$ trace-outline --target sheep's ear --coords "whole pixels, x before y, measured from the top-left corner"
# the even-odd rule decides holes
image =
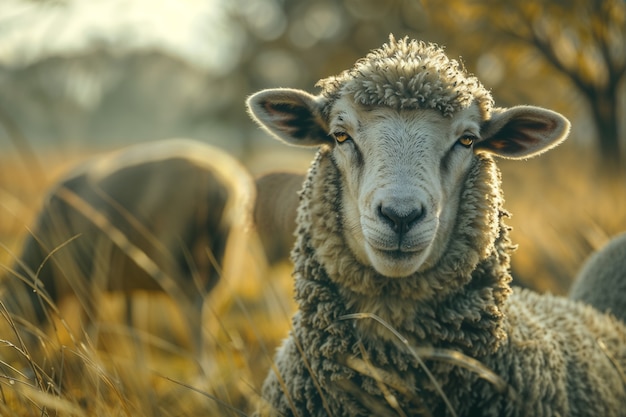
[[[334,143],[328,135],[328,128],[321,115],[322,99],[300,90],[288,89],[269,89],[258,92],[247,99],[248,109],[254,120],[271,134],[287,143],[302,146],[316,146],[326,143]]]
[[[518,159],[532,157],[552,148],[560,143],[567,137],[570,127],[569,121],[563,116],[553,111],[533,106],[518,106],[506,109],[495,109],[491,119],[485,122],[481,130],[481,139],[474,148],[507,158]]]

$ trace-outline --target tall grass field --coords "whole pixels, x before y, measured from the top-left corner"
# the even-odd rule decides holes
[[[247,231],[246,238],[238,242],[240,256],[225,266],[220,284],[206,297],[203,315],[201,350],[195,347],[183,313],[167,294],[136,293],[131,296],[132,310],[131,323],[126,317],[126,297],[119,294],[101,294],[94,300],[67,299],[51,308],[52,322],[41,328],[6,310],[4,300],[13,297],[6,280],[16,279],[10,272],[26,235],[31,229],[47,189],[65,171],[87,155],[68,156],[39,154],[40,161],[46,161],[40,174],[29,168],[29,162],[15,156],[0,156],[0,278],[0,416],[243,416],[251,414],[259,398],[262,382],[271,368],[274,351],[290,329],[290,318],[296,307],[291,297],[293,280],[289,261],[270,267],[265,263],[262,251],[253,230]],[[512,267],[515,283],[544,292],[566,294],[573,278],[587,256],[614,235],[626,229],[626,180],[623,175],[603,176],[598,169],[598,161],[568,143],[547,155],[527,161],[500,161],[507,209],[511,212],[512,239],[520,246],[513,256]],[[99,319],[89,323],[82,323],[77,312],[81,303],[98,303]]]

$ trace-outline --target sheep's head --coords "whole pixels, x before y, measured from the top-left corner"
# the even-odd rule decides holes
[[[477,153],[485,152],[508,158],[528,158],[552,147],[566,138],[570,123],[558,113],[531,106],[521,106],[508,109],[493,109],[491,96],[474,77],[470,76],[454,61],[448,59],[436,45],[391,38],[391,42],[358,62],[353,69],[320,82],[324,92],[316,97],[300,90],[282,89],[264,90],[250,97],[248,106],[255,119],[272,134],[288,143],[307,146],[329,146],[342,181],[342,220],[346,242],[359,261],[387,277],[404,277],[434,265],[441,256],[449,241],[458,211],[460,194],[467,174]]]

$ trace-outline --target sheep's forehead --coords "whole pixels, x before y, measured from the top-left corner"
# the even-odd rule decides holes
[[[449,147],[448,140],[455,140],[465,132],[470,132],[479,136],[482,118],[479,106],[475,103],[457,112],[450,117],[446,117],[432,109],[410,109],[398,110],[383,106],[364,106],[351,100],[347,97],[342,97],[336,101],[330,112],[330,131],[347,131],[350,135],[355,135],[360,146],[366,145],[362,142],[366,137],[380,144],[389,140],[396,144],[403,141],[420,143],[429,138],[435,148]]]
[[[331,104],[338,98],[345,95],[351,96],[354,101],[367,106],[385,106],[397,109],[436,109],[445,116],[450,116],[462,109],[468,108],[474,101],[480,107],[483,117],[487,117],[493,105],[493,100],[489,91],[485,89],[476,77],[469,75],[457,61],[447,57],[442,49],[436,45],[419,41],[410,41],[406,38],[397,41],[391,37],[390,42],[379,49],[373,51],[356,63],[354,67],[337,76],[322,80],[317,84],[323,88],[322,94],[326,96]]]

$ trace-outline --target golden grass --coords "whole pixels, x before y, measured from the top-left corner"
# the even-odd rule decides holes
[[[295,307],[289,300],[291,278],[284,265],[266,271],[270,275],[277,275],[270,284],[263,282],[258,268],[234,285],[215,294],[221,301],[209,295],[204,315],[206,337],[204,356],[195,352],[185,326],[184,318],[168,296],[157,294],[139,294],[133,297],[134,327],[130,328],[124,322],[124,299],[117,295],[103,296],[99,321],[86,327],[71,323],[77,302],[64,302],[53,328],[37,329],[17,323],[6,313],[0,319],[0,407],[4,406],[3,416],[59,415],[94,416],[246,415],[252,408],[272,358],[276,346],[289,329],[289,317]]]
[[[613,236],[626,229],[626,166],[617,174],[607,177],[598,167],[599,163],[590,151],[578,149],[572,142],[541,156],[527,161],[500,161],[503,177],[503,186],[506,202],[505,207],[514,215],[508,222],[513,228],[511,238],[520,247],[513,255],[512,262],[513,276],[516,281],[542,292],[565,294],[581,265],[591,252],[597,250]]]
[[[207,299],[203,320],[205,344],[203,353],[194,352],[190,336],[185,331],[185,318],[171,299],[164,295],[139,294],[133,297],[134,315],[132,329],[124,323],[124,299],[116,294],[103,297],[100,320],[85,327],[76,322],[73,302],[61,304],[54,326],[39,329],[10,315],[0,307],[0,415],[11,417],[25,416],[145,416],[246,415],[254,408],[262,382],[270,367],[275,348],[288,331],[290,317],[295,307],[291,299],[291,267],[286,262],[270,269],[260,261],[260,250],[255,241],[247,241],[237,274],[224,279]],[[516,281],[543,291],[565,293],[576,271],[589,253],[626,225],[626,189],[623,178],[600,179],[591,160],[582,160],[575,147],[561,147],[550,155],[524,162],[501,162],[507,207],[512,212],[513,240],[520,245],[513,258],[513,271]],[[15,159],[1,159],[0,167],[0,267],[10,268],[46,189],[62,169],[60,159],[46,158],[55,174],[45,178],[35,179],[21,175],[25,169]],[[498,379],[477,364],[447,352],[424,351],[415,349],[422,358],[462,363],[498,385]],[[372,372],[363,362],[353,366],[363,372]]]

